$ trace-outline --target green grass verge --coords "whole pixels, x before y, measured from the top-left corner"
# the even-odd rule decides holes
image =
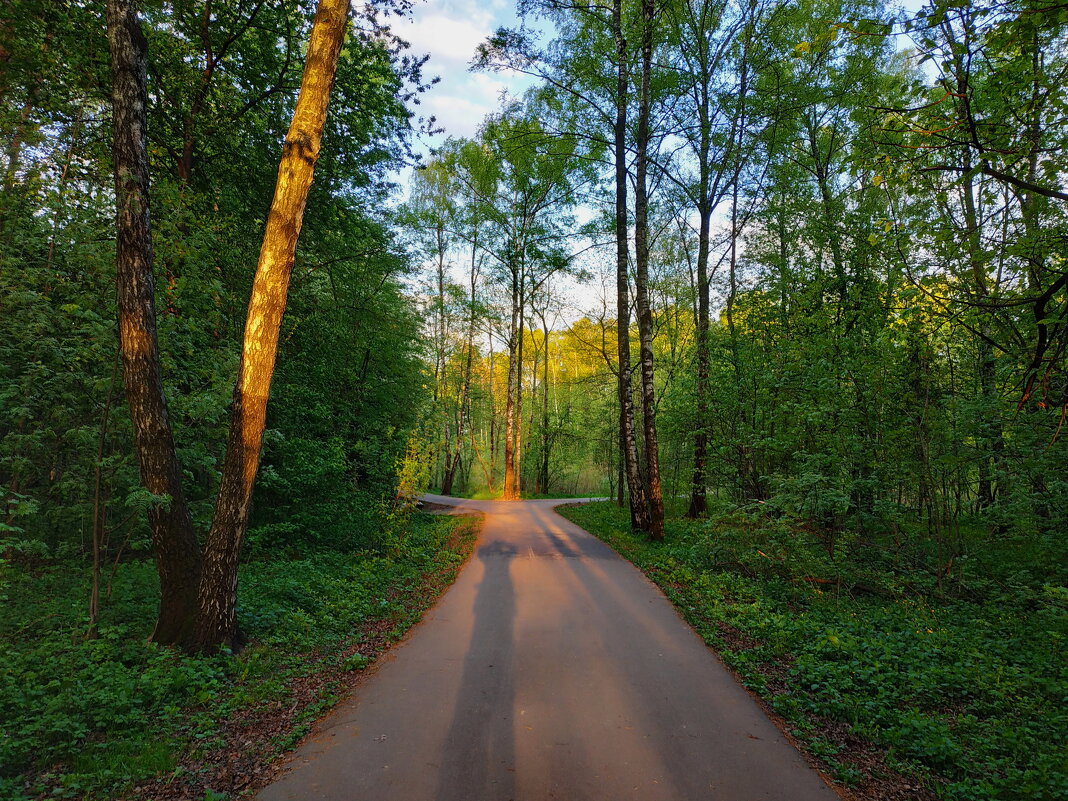
[[[427,575],[446,585],[462,562],[476,528],[469,518],[415,515],[404,539],[377,550],[346,553],[326,551],[296,559],[251,562],[241,568],[238,619],[251,644],[238,655],[188,656],[146,642],[154,621],[158,585],[152,561],[134,561],[119,565],[111,597],[104,602],[97,638],[84,640],[89,575],[82,565],[51,565],[32,570],[0,566],[0,722],[0,798],[12,801],[37,797],[111,799],[160,774],[179,776],[190,762],[220,746],[224,722],[242,710],[285,702],[295,680],[344,658],[343,670],[361,670],[370,659],[352,648],[355,632],[373,623],[393,641],[421,616],[441,586],[427,587]],[[291,746],[337,697],[328,685],[274,736],[273,753]]]
[[[846,785],[864,780],[842,745],[825,734],[836,727],[884,749],[886,766],[914,778],[937,797],[959,801],[982,799],[1049,801],[1068,798],[1068,716],[1068,595],[1063,586],[1064,562],[1027,571],[1019,556],[990,551],[986,569],[976,569],[951,592],[917,566],[905,571],[906,554],[871,543],[851,542],[832,557],[801,530],[779,523],[737,517],[714,521],[669,520],[665,543],[654,544],[631,532],[627,513],[609,502],[563,508],[561,513],[608,543],[656,582],[706,641],[793,728],[793,732]]]

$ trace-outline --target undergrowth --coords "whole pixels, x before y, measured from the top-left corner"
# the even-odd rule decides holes
[[[328,660],[352,642],[352,632],[367,620],[389,620],[395,639],[420,616],[424,598],[413,597],[425,574],[463,556],[445,546],[456,527],[468,524],[461,518],[415,515],[406,536],[355,552],[324,550],[296,558],[249,562],[240,569],[238,625],[250,644],[237,655],[189,656],[147,642],[154,620],[158,587],[154,564],[148,559],[119,564],[110,598],[104,602],[96,638],[85,639],[89,573],[80,565],[60,564],[1,568],[0,587],[6,585],[0,618],[0,798],[10,801],[38,797],[108,799],[120,796],[144,779],[180,770],[180,761],[191,753],[205,753],[218,744],[220,724],[237,709],[285,699],[290,681],[315,667],[309,655]],[[294,729],[276,743],[279,751],[296,741],[306,725],[335,700],[327,694],[318,708],[303,710]],[[348,658],[345,669],[360,670],[368,661],[358,653]]]
[[[645,571],[751,689],[764,696],[803,742],[848,785],[859,778],[840,748],[822,736],[828,721],[842,721],[859,737],[884,749],[887,766],[916,778],[938,797],[958,801],[985,799],[1048,801],[1068,798],[1068,662],[1065,658],[1068,612],[1063,552],[1023,552],[1010,541],[975,538],[966,548],[970,566],[950,579],[927,567],[926,554],[897,542],[852,541],[829,553],[824,541],[785,521],[735,514],[708,521],[669,520],[666,541],[657,545],[630,531],[628,513],[607,502],[563,508],[561,513],[604,540]]]

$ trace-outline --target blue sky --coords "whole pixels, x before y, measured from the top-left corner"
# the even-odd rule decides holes
[[[422,97],[418,113],[422,116],[433,115],[450,136],[472,136],[485,115],[498,107],[502,91],[517,95],[532,82],[525,76],[469,72],[468,65],[478,45],[499,27],[518,25],[514,0],[425,0],[415,3],[411,17],[394,24],[394,33],[410,42],[413,53],[427,53],[431,57],[425,69],[428,76],[440,76],[441,81]],[[444,137],[435,137],[431,144],[438,144]]]

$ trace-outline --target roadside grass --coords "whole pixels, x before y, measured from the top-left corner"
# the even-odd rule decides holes
[[[307,553],[298,558],[252,561],[241,567],[238,619],[249,644],[238,655],[186,656],[146,641],[154,622],[158,583],[151,559],[119,564],[111,597],[104,602],[97,637],[85,640],[89,572],[80,565],[1,566],[0,656],[0,798],[11,801],[40,797],[110,799],[134,793],[141,797],[229,797],[230,779],[212,788],[210,782],[209,754],[229,744],[231,719],[246,719],[242,737],[259,738],[254,761],[264,763],[299,740],[310,724],[338,699],[345,672],[363,670],[385,646],[401,637],[452,579],[471,548],[478,527],[474,519],[416,514],[403,538],[388,538],[375,549]],[[280,711],[271,717],[255,719],[265,709]],[[328,680],[314,680],[330,669]]]
[[[699,521],[669,519],[665,543],[653,544],[630,531],[627,511],[603,502],[560,509],[564,515],[608,543],[656,582],[708,644],[785,721],[789,732],[860,798],[935,798],[969,801],[984,799],[1047,801],[1068,798],[1068,598],[1064,542],[1027,552],[1005,536],[998,541],[972,534],[963,571],[952,582],[925,567],[927,556],[899,543],[842,541],[832,557],[816,536],[780,521],[735,514]]]

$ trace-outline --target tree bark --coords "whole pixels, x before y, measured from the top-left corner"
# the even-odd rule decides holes
[[[694,460],[690,502],[686,517],[694,519],[704,514],[707,508],[706,496],[707,488],[706,465],[707,461],[709,402],[709,374],[710,370],[708,346],[710,323],[710,281],[708,271],[710,240],[711,205],[709,195],[710,174],[709,153],[711,146],[711,129],[707,119],[707,110],[702,108],[701,117],[699,183],[700,197],[698,207],[699,220],[697,268],[696,359],[696,427],[694,443]]]
[[[517,420],[519,412],[517,408],[518,382],[521,355],[520,344],[519,299],[520,295],[518,266],[514,263],[511,268],[512,285],[511,292],[511,317],[508,347],[509,351],[508,373],[506,391],[504,466],[505,472],[503,498],[508,501],[518,498],[518,490],[516,458],[516,438]]]
[[[550,439],[549,424],[549,330],[543,313],[541,317],[544,341],[544,352],[542,386],[541,452],[540,477],[540,490],[542,494],[548,494],[549,490]]]
[[[661,482],[655,414],[655,393],[653,351],[652,347],[653,325],[648,286],[649,258],[647,172],[648,161],[651,69],[653,44],[654,0],[642,0],[642,35],[641,47],[642,67],[636,147],[635,226],[636,301],[638,320],[645,465],[645,488],[648,507],[648,526],[646,530],[652,540],[662,540],[664,536],[664,507]]]
[[[142,483],[149,492],[167,499],[153,504],[148,514],[160,583],[160,613],[151,639],[163,644],[189,644],[197,611],[200,552],[181,484],[181,468],[178,462],[163,388],[155,316],[155,292],[149,204],[149,180],[147,138],[147,42],[141,30],[133,0],[107,0],[107,27],[112,78],[113,150],[116,202],[116,248],[119,344],[122,359],[124,388],[130,415]]]
[[[634,423],[631,382],[630,341],[629,259],[627,200],[627,156],[626,145],[629,87],[627,41],[624,35],[622,20],[622,0],[614,0],[612,8],[612,26],[617,58],[616,115],[614,130],[615,188],[615,233],[616,241],[618,390],[620,409],[620,440],[630,506],[632,526],[645,532],[649,528],[647,503],[639,472]]]
[[[328,104],[348,21],[350,0],[320,0],[312,27],[300,92],[281,158],[273,201],[267,223],[250,299],[238,379],[233,398],[229,436],[213,522],[207,538],[196,639],[199,649],[212,650],[234,639],[238,559],[247,524],[253,487],[258,469],[271,379],[276,359],[280,325],[285,306],[299,232],[326,121]]]

